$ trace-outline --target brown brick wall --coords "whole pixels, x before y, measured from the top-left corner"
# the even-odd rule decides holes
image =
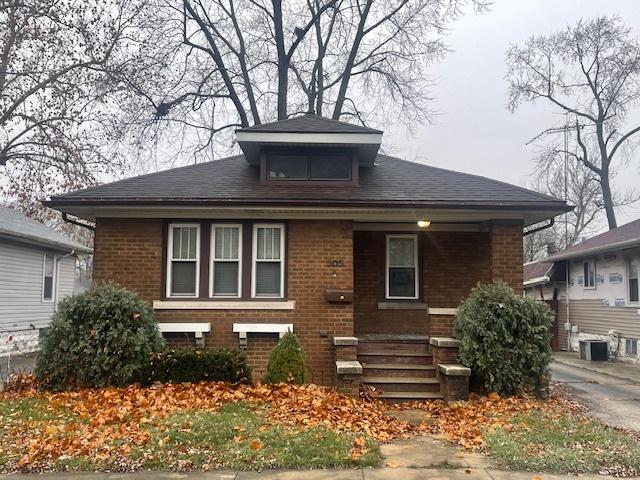
[[[477,283],[490,281],[490,266],[491,238],[488,232],[432,232],[423,232],[421,242],[421,256],[423,260],[422,284],[422,299],[429,307],[456,308]],[[387,333],[391,331],[406,333],[427,333],[434,336],[450,336],[453,316],[429,316],[425,310],[377,310],[377,303],[384,301],[385,251],[385,232],[355,231],[354,237],[354,320],[356,333]]]
[[[113,281],[132,289],[148,302],[159,298],[161,290],[162,252],[162,234],[163,224],[162,220],[150,219],[123,219],[99,218],[96,223],[96,229],[94,243],[94,255],[93,278],[95,282]]]
[[[523,241],[522,224],[494,224],[491,229],[491,279],[494,281],[502,280],[508,283],[518,293],[522,291],[523,285]]]
[[[354,321],[356,333],[427,333],[427,312],[423,310],[378,310],[377,303],[385,301],[385,232],[377,231],[355,231],[354,237]]]
[[[349,304],[330,304],[325,301],[324,294],[326,288],[353,289],[353,248],[352,221],[323,221],[290,221],[287,225],[287,241],[288,299],[297,301],[294,311],[228,310],[167,310],[155,312],[159,321],[211,322],[211,331],[206,337],[206,346],[238,346],[238,335],[232,332],[233,322],[292,322],[306,354],[307,366],[312,382],[331,385],[335,383],[335,356],[332,343],[332,336],[353,336],[353,306]],[[128,220],[97,219],[94,280],[98,282],[113,280],[136,291],[148,301],[160,300],[162,277],[162,220]],[[257,375],[266,363],[265,344],[249,335],[248,357]],[[343,266],[333,267],[327,263],[335,259]],[[255,354],[250,350],[256,345]]]

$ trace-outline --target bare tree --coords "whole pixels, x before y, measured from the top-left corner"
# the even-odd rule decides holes
[[[566,152],[574,160],[594,174],[600,186],[602,201],[610,229],[616,227],[614,187],[612,181],[616,166],[622,166],[628,159],[632,137],[640,131],[640,126],[625,126],[630,111],[637,107],[640,99],[640,43],[618,17],[603,17],[590,20],[581,20],[575,25],[555,34],[530,38],[523,46],[512,46],[507,53],[507,80],[509,84],[509,108],[512,112],[522,103],[543,99],[567,113],[573,126],[572,143],[568,149],[557,147],[556,152]],[[564,130],[553,128],[544,132],[544,136],[561,134]]]
[[[164,25],[158,29],[155,54],[164,60],[148,63],[164,80],[159,84],[128,76],[128,80],[140,103],[132,105],[131,126],[140,127],[136,136],[161,142],[162,134],[171,136],[171,146],[193,145],[192,154],[210,154],[214,144],[231,145],[231,138],[224,134],[232,128],[257,124],[308,112],[364,124],[402,118],[408,125],[426,120],[430,117],[428,65],[444,56],[447,50],[442,40],[447,23],[462,14],[465,6],[483,9],[486,0],[290,0],[184,0],[179,4],[170,1],[160,5],[157,16],[164,19]]]
[[[0,172],[4,173],[0,186],[8,199],[31,204],[24,209],[31,210],[37,202],[52,193],[94,184],[99,176],[111,173],[122,166],[117,157],[106,151],[108,145],[115,140],[103,126],[114,112],[110,94],[121,88],[110,81],[111,71],[119,69],[135,56],[136,44],[130,35],[139,19],[145,3],[137,0],[89,0],[65,2],[54,0],[0,0]]]
[[[529,235],[525,237],[525,261],[539,260],[547,255],[547,246],[552,245],[558,249],[565,249],[579,242],[586,236],[590,236],[598,227],[598,217],[604,210],[604,204],[597,176],[591,171],[584,168],[576,162],[568,162],[565,169],[564,159],[551,149],[541,153],[540,163],[544,164],[544,168],[537,168],[528,187],[556,198],[565,198],[565,187],[567,202],[574,206],[574,210],[563,216],[557,218],[554,224],[551,228]]]

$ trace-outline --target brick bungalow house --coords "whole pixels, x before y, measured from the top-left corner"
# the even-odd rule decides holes
[[[364,366],[363,381],[380,386],[392,398],[421,398],[440,395],[436,369],[431,364],[438,337],[445,348],[456,343],[439,337],[450,337],[456,307],[476,283],[504,279],[518,291],[522,290],[523,228],[564,212],[568,206],[562,201],[509,184],[402,160],[378,153],[382,138],[381,131],[310,115],[236,130],[242,155],[146,175],[53,197],[46,205],[95,223],[94,279],[98,282],[112,280],[132,289],[152,304],[162,330],[170,341],[245,347],[256,377],[263,374],[268,356],[280,333],[291,327],[305,348],[308,369],[313,383],[332,385],[342,378],[336,373],[336,360],[352,360],[342,371],[344,383],[357,386],[360,364]]]

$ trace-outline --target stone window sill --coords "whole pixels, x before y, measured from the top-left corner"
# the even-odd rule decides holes
[[[173,300],[157,300],[152,303],[155,310],[295,310],[295,300],[283,301],[195,301]]]
[[[396,302],[388,301],[386,302],[379,302],[377,305],[378,310],[428,310],[428,307],[426,303],[418,302]]]

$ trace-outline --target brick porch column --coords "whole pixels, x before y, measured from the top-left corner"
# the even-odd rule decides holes
[[[496,221],[492,223],[490,235],[491,237],[491,253],[490,258],[491,278],[493,282],[501,280],[506,282],[517,292],[521,292],[523,287],[523,224],[520,222],[502,222]]]

